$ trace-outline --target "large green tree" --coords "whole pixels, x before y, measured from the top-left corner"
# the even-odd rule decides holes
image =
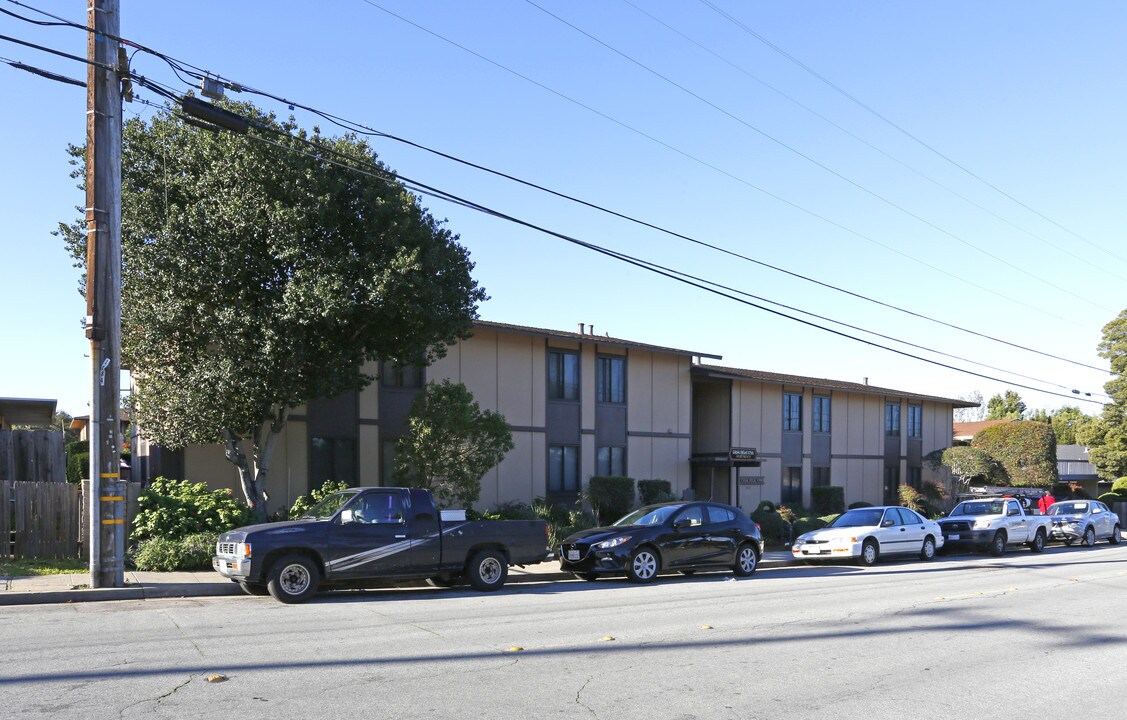
[[[1056,440],[1050,424],[1031,421],[1018,421],[991,426],[979,431],[973,438],[971,447],[984,452],[1001,464],[1013,486],[1049,487],[1059,480],[1056,456]]]
[[[472,278],[468,252],[393,176],[363,139],[308,133],[244,103],[225,104],[254,123],[248,135],[209,131],[186,123],[170,110],[146,119],[133,118],[124,125],[122,209],[122,361],[139,379],[135,400],[140,423],[150,440],[169,447],[222,442],[229,460],[237,466],[246,500],[262,517],[271,453],[292,409],[312,399],[363,388],[375,378],[360,369],[369,361],[429,362],[444,355],[447,346],[466,336],[485,293]],[[60,227],[78,265],[85,264],[84,232],[80,223]]]
[[[398,442],[395,463],[395,479],[398,484],[431,489],[439,505],[445,507],[471,507],[479,498],[481,477],[490,469],[497,465],[514,446],[509,427],[503,415],[494,411],[482,410],[464,384],[444,380],[440,383],[429,383],[414,401],[408,422],[410,433]]]
[[[1098,419],[1085,425],[1078,433],[1078,440],[1089,447],[1089,457],[1101,477],[1112,480],[1127,474],[1127,308],[1103,328],[1103,338],[1098,347],[1099,354],[1110,361],[1111,379],[1104,386],[1106,392],[1111,399]]]

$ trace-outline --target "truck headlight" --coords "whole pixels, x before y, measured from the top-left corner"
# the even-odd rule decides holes
[[[989,529],[991,526],[991,520],[975,520],[973,524],[973,529]]]

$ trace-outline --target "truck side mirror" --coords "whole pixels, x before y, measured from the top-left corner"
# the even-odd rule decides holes
[[[349,508],[342,511],[340,515],[340,521],[342,524],[346,523],[350,523],[354,521],[353,510]]]

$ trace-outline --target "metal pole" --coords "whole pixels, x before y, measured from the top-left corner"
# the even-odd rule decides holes
[[[119,73],[99,66],[118,67],[119,43],[107,36],[120,36],[119,0],[88,0],[88,51],[88,59],[95,61],[88,66],[87,143],[86,153],[87,299],[86,337],[91,341],[92,391],[90,422],[90,570],[92,587],[124,587],[124,487],[120,481],[120,304],[121,260],[120,239],[121,217],[121,98]]]

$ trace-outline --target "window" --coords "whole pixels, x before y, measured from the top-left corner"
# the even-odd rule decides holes
[[[579,489],[579,467],[578,460],[579,448],[575,446],[548,446],[548,492],[553,493],[577,493]]]
[[[812,431],[816,433],[830,433],[831,429],[831,398],[827,396],[819,396],[815,395],[813,399],[813,406]]]
[[[702,506],[696,505],[690,505],[677,515],[674,521],[676,523],[687,521],[690,526],[694,527],[702,525],[704,521],[704,515]]]
[[[908,436],[916,438],[922,437],[922,405],[908,405]]]
[[[909,485],[917,490],[921,488],[922,482],[922,469],[918,467],[908,467],[908,476],[907,480]]]
[[[598,357],[596,361],[596,401],[602,403],[625,403],[625,357]]]
[[[734,512],[726,508],[715,506],[707,506],[708,522],[710,524],[727,523],[735,520],[735,516]]]
[[[827,487],[831,485],[830,472],[830,467],[812,467],[812,487]]]
[[[896,436],[900,435],[900,403],[886,403],[885,416],[885,435]]]
[[[577,353],[562,351],[548,351],[548,398],[555,400],[579,400],[579,362]]]
[[[883,503],[887,505],[897,504],[899,501],[899,492],[900,480],[898,467],[885,467],[884,472]]]
[[[885,511],[881,521],[881,527],[888,527],[902,525],[903,522],[897,508],[890,508]]]
[[[609,446],[598,448],[596,462],[596,474],[602,476],[626,476],[625,451],[625,447]]]
[[[309,473],[310,488],[318,488],[325,482],[329,480],[355,485],[358,481],[356,470],[357,460],[355,439],[347,438],[311,437],[310,442]]]
[[[802,431],[801,403],[803,397],[799,394],[785,393],[783,405],[783,431]]]
[[[417,365],[403,364],[397,361],[386,361],[381,364],[380,378],[382,387],[409,388],[421,388],[423,384],[423,368]]]
[[[784,504],[801,504],[802,500],[802,467],[786,467],[784,471],[781,496],[781,502]]]
[[[369,524],[398,524],[404,522],[404,515],[400,495],[382,492],[368,494],[352,506],[354,522]]]

